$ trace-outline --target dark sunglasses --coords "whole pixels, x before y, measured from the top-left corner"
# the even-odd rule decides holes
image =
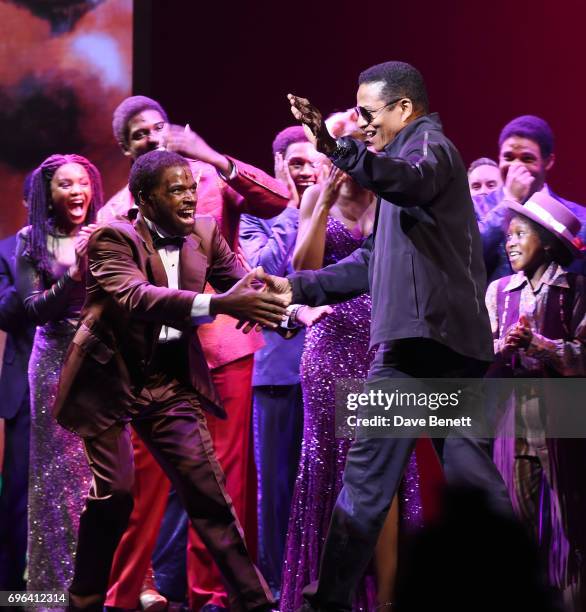
[[[375,110],[369,110],[365,108],[360,106],[356,106],[355,109],[356,113],[369,124],[372,123],[378,114],[388,107],[394,105],[398,102],[404,98],[404,95],[394,100]]]

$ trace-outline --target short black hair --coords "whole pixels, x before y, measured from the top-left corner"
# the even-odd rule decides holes
[[[521,213],[511,211],[512,213],[509,218],[509,224],[512,219],[516,218],[528,224],[532,230],[536,232],[543,248],[549,247],[548,252],[555,263],[565,267],[569,266],[575,258],[574,254],[564,244],[557,236],[543,226]]]
[[[486,157],[482,157],[473,161],[470,165],[468,169],[468,175],[477,168],[485,165],[494,167],[498,169],[499,167],[496,161],[495,161],[490,158]]]
[[[113,114],[112,126],[114,136],[117,142],[124,145],[128,144],[128,123],[132,117],[146,110],[154,110],[158,112],[167,123],[168,121],[168,116],[160,104],[154,99],[144,96],[132,96],[125,99],[118,105]]]
[[[358,84],[381,82],[383,86],[382,93],[388,102],[400,96],[411,99],[416,110],[428,113],[429,105],[428,97],[424,81],[420,72],[410,64],[398,61],[388,61],[368,68],[359,74]]]
[[[286,128],[280,131],[276,136],[272,144],[273,155],[279,153],[285,155],[286,151],[290,145],[301,142],[309,142],[303,127],[298,125],[294,125]]]
[[[552,129],[546,121],[538,116],[530,115],[522,115],[511,120],[502,130],[499,137],[499,150],[506,139],[513,137],[517,137],[526,138],[533,141],[538,144],[543,158],[546,159],[554,152],[554,137]]]
[[[178,166],[189,166],[187,160],[177,153],[168,151],[153,150],[140,156],[133,164],[130,172],[129,183],[129,189],[135,201],[139,202],[138,194],[142,192],[148,194],[155,188],[163,171],[168,168]]]

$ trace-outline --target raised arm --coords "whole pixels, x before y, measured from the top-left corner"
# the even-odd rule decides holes
[[[187,126],[170,126],[170,132],[167,141],[167,149],[178,152],[191,159],[199,160],[212,165],[226,182],[229,188],[226,194],[230,206],[239,209],[241,213],[245,213],[264,218],[270,218],[279,214],[287,205],[289,201],[288,191],[282,183],[259,169],[224,155],[213,149],[197,134]]]
[[[343,156],[332,159],[333,163],[354,178],[360,185],[393,204],[407,207],[429,205],[453,177],[451,154],[450,150],[444,143],[434,142],[437,132],[430,131],[425,133],[415,142],[411,143],[408,149],[402,152],[400,158],[390,157],[384,154],[377,154],[369,151],[364,143],[346,136],[341,139],[348,148]]]
[[[311,187],[305,192],[301,201],[299,230],[293,257],[293,266],[295,270],[319,270],[323,265],[326,237],[327,221],[332,207],[336,202],[344,177],[344,173],[334,167],[325,183]]]
[[[302,123],[310,141],[315,143],[317,150],[329,156],[333,163],[352,177],[357,183],[384,199],[405,207],[429,205],[453,177],[452,160],[452,150],[440,131],[431,129],[425,131],[417,141],[410,141],[400,153],[400,157],[394,158],[383,153],[379,154],[369,151],[364,143],[350,137],[344,137],[336,141],[330,134],[319,110],[306,99],[289,94],[292,114]]]

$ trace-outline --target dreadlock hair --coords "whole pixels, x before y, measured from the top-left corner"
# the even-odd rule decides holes
[[[47,240],[50,229],[55,223],[55,214],[52,207],[51,186],[51,181],[57,170],[62,166],[69,163],[76,163],[83,167],[87,172],[92,190],[92,197],[83,226],[95,222],[98,210],[103,206],[103,191],[100,173],[94,165],[84,157],[74,154],[54,154],[43,161],[33,172],[31,187],[28,200],[28,222],[31,227],[30,233],[29,256],[41,273],[49,274],[51,270],[51,263],[47,245]]]

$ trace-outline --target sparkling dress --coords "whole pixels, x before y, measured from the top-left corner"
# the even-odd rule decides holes
[[[351,439],[335,437],[335,382],[345,378],[365,380],[374,353],[368,349],[371,311],[370,295],[363,295],[333,307],[333,313],[307,331],[301,363],[301,377],[304,405],[304,428],[300,464],[296,482],[289,524],[280,608],[282,612],[292,612],[302,605],[302,591],[305,586],[317,579],[321,554],[334,505],[342,485],[342,478],[347,453],[351,443]],[[414,453],[408,465],[399,493],[401,529],[420,526],[422,522],[422,511],[416,460]],[[355,238],[339,220],[329,216],[327,223],[324,266],[340,261],[361,245],[362,240]],[[376,606],[376,580],[370,572],[361,582],[354,603],[354,610],[373,610]]]
[[[66,305],[62,308],[53,309],[54,315],[51,319],[37,326],[29,366],[29,381],[31,397],[31,412],[29,494],[28,591],[67,591],[73,576],[75,550],[79,518],[92,479],[84,453],[81,438],[59,426],[51,414],[64,357],[75,331],[75,325],[84,297],[82,283],[76,283],[68,293]],[[31,268],[29,294],[44,291],[60,278],[72,262],[72,237],[50,236],[48,246],[54,254],[51,278],[43,278]],[[63,610],[62,606],[40,610]],[[21,266],[34,264],[21,262]]]

